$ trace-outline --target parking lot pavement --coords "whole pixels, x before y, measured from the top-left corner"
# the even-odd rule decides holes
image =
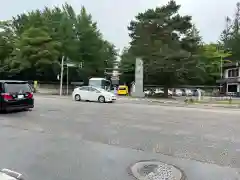
[[[68,179],[75,180],[84,179],[99,180],[103,180],[107,179],[112,180],[131,180],[136,179],[131,175],[130,166],[139,161],[149,159],[159,160],[177,166],[183,170],[188,179],[195,180],[209,179],[210,176],[212,180],[234,180],[238,179],[237,169],[228,168],[210,164],[205,164],[200,162],[176,158],[158,154],[143,152],[127,148],[122,148],[84,140],[80,137],[68,137],[61,134],[56,135],[28,130],[24,130],[10,127],[1,128],[0,135],[1,145],[0,162],[0,166],[6,168],[10,168],[22,173],[26,180],[30,179],[39,180],[45,179],[58,180],[64,180]]]
[[[190,180],[211,179],[215,180],[224,179],[238,179],[237,174],[240,163],[240,145],[239,118],[240,112],[236,110],[214,109],[192,109],[181,107],[174,107],[127,103],[102,104],[98,103],[82,102],[74,102],[69,99],[61,99],[40,97],[36,97],[36,106],[33,111],[5,114],[1,114],[0,119],[0,125],[1,129],[0,134],[1,149],[0,158],[0,166],[6,168],[13,168],[28,175],[32,179],[39,180],[44,174],[45,179],[124,179],[133,179],[128,174],[128,167],[133,163],[137,161],[151,159],[159,160],[173,164],[183,169]]]

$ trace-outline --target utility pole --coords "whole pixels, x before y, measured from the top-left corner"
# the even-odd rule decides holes
[[[223,59],[221,55],[220,64],[220,79],[224,78],[223,77]],[[221,93],[222,91],[222,85],[220,82],[219,92]]]
[[[68,71],[69,73],[68,65],[67,63],[67,92],[66,92],[68,96],[69,87],[68,89],[69,79]]]
[[[60,77],[61,75],[60,80],[60,96],[62,96],[62,89],[63,81],[63,77],[64,63],[64,56],[62,56],[61,65],[61,73]]]
[[[222,80],[223,76],[223,59],[221,55],[221,59],[220,64],[221,62],[220,66],[221,70],[220,68],[220,75]]]

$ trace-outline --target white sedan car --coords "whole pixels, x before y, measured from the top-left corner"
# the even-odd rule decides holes
[[[81,86],[83,87],[79,87],[75,88],[72,94],[72,96],[73,100],[78,101],[82,101],[80,100],[87,101],[97,101],[101,103],[108,102],[114,102],[116,100],[116,96],[112,93],[100,88],[89,86]]]

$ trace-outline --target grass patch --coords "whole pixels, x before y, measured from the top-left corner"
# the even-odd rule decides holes
[[[238,100],[231,100],[233,101],[225,100],[222,100],[214,102],[217,104],[231,104],[229,105],[233,104],[238,105],[239,104],[240,106],[240,101]]]
[[[215,104],[230,105],[240,105],[240,101],[239,100],[235,101],[237,100],[232,101],[226,100],[221,100],[219,101],[195,101],[191,103],[194,104]]]

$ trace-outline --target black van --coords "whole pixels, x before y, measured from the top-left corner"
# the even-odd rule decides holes
[[[26,110],[34,107],[34,101],[32,88],[29,84],[29,83],[25,81],[5,80],[0,80],[0,111],[6,111],[17,110],[26,109]]]

